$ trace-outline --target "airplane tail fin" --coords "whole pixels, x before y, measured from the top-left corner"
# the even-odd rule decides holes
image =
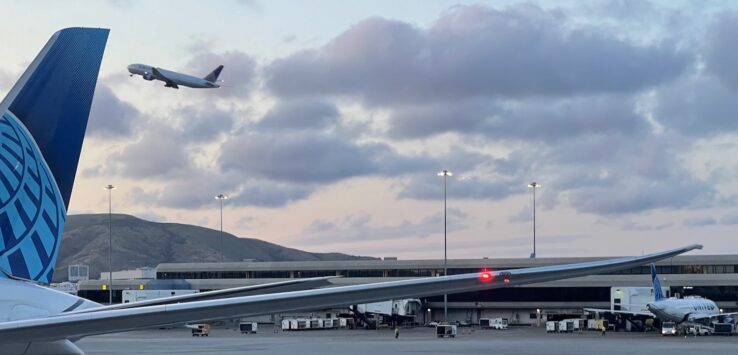
[[[655,301],[658,301],[665,298],[662,289],[660,281],[656,272],[656,268],[654,264],[651,264],[651,274]]]
[[[47,283],[51,282],[60,244],[65,220],[101,62],[109,31],[105,29],[67,28],[54,34],[0,104],[0,202],[0,267],[12,276]]]
[[[218,67],[209,74],[202,79],[206,80],[210,82],[216,82],[224,66],[223,65],[219,65]]]

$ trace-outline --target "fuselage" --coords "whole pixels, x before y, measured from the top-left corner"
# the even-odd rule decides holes
[[[690,322],[700,318],[704,319],[708,319],[712,316],[716,316],[720,314],[720,310],[716,303],[710,300],[701,298],[687,298],[683,299],[669,298],[649,303],[646,308],[660,319],[666,321],[670,321],[678,323],[685,322]]]
[[[157,80],[163,81],[168,84],[171,83],[192,88],[217,88],[221,86],[213,82],[193,76],[143,64],[130,64],[127,68],[131,75],[141,75],[146,81]],[[159,77],[155,74],[156,70],[164,77]]]

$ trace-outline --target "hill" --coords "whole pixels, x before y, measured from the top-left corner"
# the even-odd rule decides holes
[[[220,260],[219,241],[221,231],[187,224],[150,222],[133,216],[121,214],[112,214],[113,242],[113,270],[133,269],[137,267],[150,266],[154,267],[160,263],[169,262],[216,262]],[[108,271],[108,214],[80,214],[68,216],[64,230],[61,248],[54,277],[55,282],[66,280],[68,264],[85,264],[90,266],[90,277],[97,278],[101,271]],[[240,238],[228,233],[223,233],[224,261],[241,261],[245,259],[252,259],[263,261],[355,260],[373,258],[355,256],[338,253],[313,253],[286,247],[252,238]]]

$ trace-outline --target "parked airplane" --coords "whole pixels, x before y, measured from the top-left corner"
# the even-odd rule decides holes
[[[109,31],[104,29],[69,28],[56,32],[0,104],[0,235],[0,351],[4,354],[82,354],[74,341],[86,336],[189,323],[295,311],[311,310],[396,299],[492,289],[617,271],[664,259],[702,247],[694,245],[636,257],[627,257],[572,264],[501,271],[483,271],[475,273],[358,285],[201,300],[184,297],[168,305],[166,300],[132,306],[106,306],[72,295],[40,286],[51,281],[60,246],[65,219],[99,70]]]
[[[646,305],[647,311],[636,311],[614,310],[598,309],[586,308],[585,311],[592,313],[602,313],[621,314],[639,316],[645,316],[657,318],[663,321],[668,321],[678,323],[700,323],[707,324],[711,322],[726,323],[734,323],[733,317],[738,315],[738,313],[721,313],[720,309],[714,301],[699,297],[687,297],[680,299],[672,297],[668,298],[664,297],[660,281],[657,274],[655,265],[651,264],[651,273],[654,296],[654,301]]]
[[[224,65],[220,65],[208,75],[202,78],[197,77],[143,64],[132,64],[127,67],[131,77],[135,75],[141,75],[146,81],[159,80],[165,82],[165,87],[178,89],[180,85],[192,88],[218,88],[221,86],[217,82]]]

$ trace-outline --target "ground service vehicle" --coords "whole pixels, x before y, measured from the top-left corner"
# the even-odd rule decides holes
[[[663,322],[662,324],[662,328],[661,332],[662,336],[673,335],[677,335],[678,333],[675,322]]]
[[[457,333],[457,326],[455,325],[437,325],[436,328],[436,333],[438,338],[446,337],[455,338],[455,337]]]
[[[706,336],[711,334],[712,332],[712,328],[703,325],[695,324],[697,325],[693,325],[688,328],[689,329],[687,333],[697,336]]]
[[[189,327],[193,328],[192,329],[192,335],[193,337],[198,336],[205,336],[205,337],[209,336],[210,328],[211,328],[209,324],[195,324]]]
[[[508,328],[508,318],[495,318],[491,319],[485,318],[480,318],[480,327],[483,329],[491,329],[502,330]]]

